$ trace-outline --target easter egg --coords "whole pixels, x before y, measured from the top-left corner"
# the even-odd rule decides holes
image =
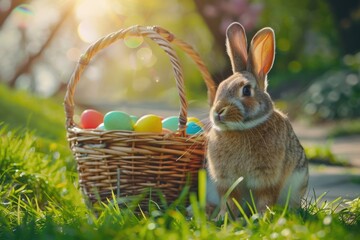
[[[121,111],[110,111],[112,112],[108,112],[104,117],[104,125],[106,130],[133,130],[133,125],[131,117],[126,113]]]
[[[172,117],[168,117],[162,120],[162,124],[163,128],[165,128],[172,131],[177,131],[179,122],[179,118],[175,116],[170,116]]]
[[[162,125],[161,118],[158,116],[151,114],[147,115],[145,115],[138,119],[134,126],[134,131],[137,132],[150,132],[161,133],[162,131]]]
[[[96,129],[101,130],[106,130],[104,124],[105,123],[101,123],[99,126],[98,125]]]
[[[201,127],[203,127],[203,124],[198,118],[194,117],[188,117],[187,120],[189,122],[193,122],[200,126]]]
[[[188,122],[186,128],[186,134],[187,134],[191,135],[201,133],[203,131],[201,127],[197,124],[194,122]]]
[[[80,121],[82,128],[87,129],[94,129],[103,122],[104,116],[103,114],[95,110],[91,109],[86,109],[88,110],[83,111],[80,118]]]

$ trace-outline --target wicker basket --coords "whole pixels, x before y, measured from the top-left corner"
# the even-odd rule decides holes
[[[205,138],[203,134],[191,135],[186,135],[185,131],[187,119],[187,102],[185,96],[183,74],[176,53],[171,47],[170,43],[179,47],[193,59],[201,73],[208,88],[208,92],[212,99],[215,91],[210,74],[199,56],[191,46],[180,40],[163,28],[155,27],[134,26],[129,28],[120,30],[100,39],[89,47],[81,57],[69,81],[64,101],[66,120],[67,137],[77,164],[80,187],[83,192],[91,202],[102,200],[111,199],[113,195],[123,197],[140,195],[147,188],[159,190],[168,202],[174,201],[186,184],[190,185],[192,191],[197,191],[197,174],[199,169],[204,166]],[[141,36],[149,38],[159,45],[168,55],[172,65],[180,98],[179,129],[175,134],[149,133],[139,133],[128,131],[109,131],[82,129],[76,126],[73,119],[74,111],[74,91],[82,73],[93,57],[101,50],[127,36]]]

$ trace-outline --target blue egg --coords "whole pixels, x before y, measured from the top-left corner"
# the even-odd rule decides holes
[[[171,116],[173,117],[169,117],[162,120],[162,127],[171,131],[175,131],[174,132],[178,130],[179,118],[175,116]]]
[[[186,134],[193,135],[193,134],[197,134],[203,132],[203,130],[199,125],[194,122],[188,122],[187,125],[186,130]]]
[[[101,123],[99,126],[98,125],[96,129],[101,130],[106,130],[104,124],[105,123]]]

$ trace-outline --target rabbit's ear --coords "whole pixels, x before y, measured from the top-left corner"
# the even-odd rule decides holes
[[[250,45],[249,53],[248,66],[248,70],[253,73],[256,77],[258,82],[259,87],[265,92],[267,85],[267,80],[266,78],[268,73],[271,69],[273,65],[275,54],[275,36],[274,31],[270,28],[264,28],[259,31],[256,34],[253,38]]]
[[[230,25],[229,26],[226,31],[226,42],[227,52],[230,58],[231,63],[232,67],[233,73],[242,71],[246,70],[247,62],[247,40],[244,28],[243,27],[240,23],[235,22]]]

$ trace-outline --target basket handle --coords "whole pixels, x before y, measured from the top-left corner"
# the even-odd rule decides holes
[[[201,58],[199,54],[194,50],[192,46],[181,40],[176,38],[175,35],[174,35],[167,30],[163,28],[158,26],[153,26],[154,30],[161,35],[168,41],[176,45],[182,49],[197,65],[197,66],[201,73],[207,87],[208,93],[209,103],[211,106],[215,97],[216,89],[215,83],[212,77],[204,63]]]
[[[133,26],[126,29],[122,29],[100,39],[88,47],[85,53],[80,58],[79,62],[76,66],[67,86],[67,89],[64,100],[64,105],[66,117],[66,127],[71,128],[75,126],[73,118],[74,112],[74,98],[75,88],[80,79],[81,75],[93,57],[101,50],[107,47],[115,42],[128,36],[143,36],[149,38],[155,42],[166,52],[170,59],[173,69],[180,100],[179,125],[179,130],[183,132],[185,131],[187,119],[187,108],[188,106],[185,94],[185,89],[184,85],[183,72],[176,53],[170,45],[171,42],[177,45],[191,57],[197,65],[203,77],[208,88],[208,92],[211,100],[212,101],[214,95],[215,89],[214,83],[211,76],[200,57],[191,46],[182,41],[175,38],[175,36],[166,30],[160,27]]]

